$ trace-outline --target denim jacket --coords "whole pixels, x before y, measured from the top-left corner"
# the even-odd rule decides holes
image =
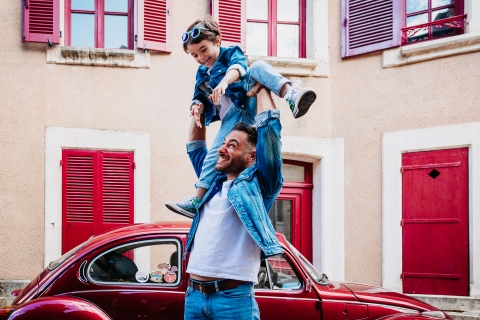
[[[269,218],[268,213],[279,193],[283,184],[281,146],[280,136],[281,126],[279,119],[280,114],[278,110],[270,110],[258,114],[255,119],[258,132],[256,159],[254,164],[241,172],[233,182],[227,194],[229,200],[249,233],[262,250],[262,260],[266,258],[283,252]],[[185,255],[191,251],[200,216],[200,210],[206,202],[210,201],[214,195],[222,189],[222,184],[227,178],[226,174],[218,173],[215,180],[203,198],[199,205],[188,236]],[[199,176],[207,150],[205,141],[199,140],[188,143],[187,148],[193,167]]]
[[[207,93],[201,88],[203,86],[204,82],[208,80],[211,88],[215,88],[224,77],[228,69],[235,65],[240,65],[246,73],[247,69],[247,60],[240,47],[236,46],[226,48],[224,47],[220,47],[220,53],[215,63],[212,67],[210,74],[208,74],[208,67],[201,65],[199,66],[197,71],[195,88],[193,98],[193,102],[198,101],[204,104],[205,120],[205,125],[208,125],[214,121],[220,120],[219,116],[215,114],[215,108]],[[244,82],[244,73],[241,72],[241,78],[237,81],[229,85],[226,90],[226,96],[231,100],[234,105],[241,107],[244,105],[246,96],[245,97]]]

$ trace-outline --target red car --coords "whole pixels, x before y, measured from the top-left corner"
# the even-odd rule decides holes
[[[120,228],[91,238],[53,262],[23,289],[15,292],[17,296],[11,306],[4,307],[0,312],[0,319],[22,320],[27,319],[83,319],[183,319],[184,299],[187,286],[186,262],[182,259],[190,223],[149,223]],[[281,234],[277,234],[285,254],[268,258],[261,264],[255,293],[262,319],[424,319],[451,319],[448,315],[430,305],[410,297],[375,286],[354,283],[330,281],[325,274],[320,273]]]

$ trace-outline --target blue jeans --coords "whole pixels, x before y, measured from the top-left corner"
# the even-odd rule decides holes
[[[209,294],[204,294],[199,291],[194,289],[189,285],[186,292],[184,320],[209,319],[234,319],[232,320],[260,319],[258,306],[255,300],[253,288],[253,284],[249,283],[240,285],[236,288],[223,291],[219,291]]]
[[[195,185],[198,188],[208,189],[213,182],[217,173],[214,168],[218,157],[218,150],[223,143],[224,139],[232,130],[235,125],[242,122],[253,126],[256,113],[256,97],[247,98],[244,107],[232,106],[223,119],[219,130],[204,160],[201,172],[199,175],[199,179]],[[282,87],[287,83],[291,85],[291,81],[284,77],[267,62],[263,61],[256,61],[250,67],[246,75],[245,88],[247,92],[258,82],[259,82],[272,92],[279,96]]]

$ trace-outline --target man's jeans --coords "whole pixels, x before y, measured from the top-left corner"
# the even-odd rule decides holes
[[[184,320],[209,319],[231,319],[233,320],[260,319],[258,306],[255,300],[253,286],[253,284],[241,284],[236,288],[209,294],[204,294],[199,291],[194,289],[189,285],[186,292]]]
[[[235,125],[242,122],[253,126],[256,113],[256,97],[252,98],[247,98],[244,107],[232,106],[225,116],[222,120],[220,128],[204,160],[201,172],[199,175],[199,181],[194,185],[198,188],[208,189],[213,182],[217,173],[214,168],[218,157],[218,149],[222,146],[224,139],[232,130]],[[292,84],[288,79],[284,77],[268,63],[264,61],[256,61],[250,67],[246,75],[245,90],[250,91],[255,84],[259,82],[276,95],[279,96],[281,89],[285,83]]]

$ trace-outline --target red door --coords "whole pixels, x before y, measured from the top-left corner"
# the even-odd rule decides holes
[[[280,194],[269,212],[269,216],[276,231],[283,233],[288,241],[294,246],[311,262],[313,257],[312,248],[312,191],[313,187],[312,180],[312,164],[289,160],[284,160],[284,164],[282,169],[285,181]]]
[[[402,196],[403,216],[402,220],[403,232],[403,293],[469,296],[469,290],[468,196],[468,148],[445,150],[407,153],[402,156]]]
[[[66,252],[83,242],[93,235],[124,225],[133,224],[133,152],[111,152],[92,150],[62,150],[62,253]]]

